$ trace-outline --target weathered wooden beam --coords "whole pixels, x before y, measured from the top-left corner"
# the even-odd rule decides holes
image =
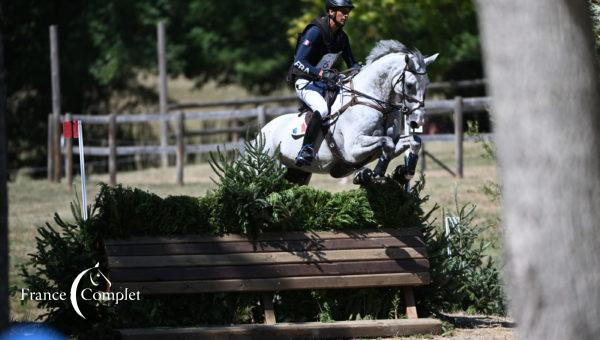
[[[360,275],[320,276],[277,278],[214,280],[177,281],[163,282],[113,282],[113,287],[115,291],[127,289],[132,290],[138,290],[143,294],[153,294],[157,295],[170,294],[194,294],[199,293],[243,291],[248,292],[257,292],[287,290],[338,288],[361,288],[387,286],[415,286],[428,284],[431,280],[428,272],[419,272],[417,273],[395,273]]]
[[[372,231],[372,229],[362,229],[338,231],[297,232],[266,232],[259,235],[255,238],[248,236],[237,234],[228,234],[221,236],[187,235],[164,237],[150,237],[143,236],[126,239],[110,240],[105,240],[105,245],[133,245],[137,244],[176,243],[205,242],[230,242],[245,241],[249,242],[306,240],[307,241],[314,240],[337,239],[351,239],[356,240],[361,239],[387,237],[396,237],[422,235],[420,228],[414,227],[409,228],[391,229],[381,229],[377,231]]]
[[[142,242],[138,244],[113,244],[105,240],[105,248],[107,256],[135,256],[165,254],[173,255],[208,254],[218,253],[223,254],[257,252],[276,252],[280,251],[295,252],[307,249],[327,249],[331,250],[342,249],[362,249],[398,247],[422,247],[426,245],[418,235],[413,236],[397,236],[357,239],[346,238],[340,239],[319,239],[268,241],[221,241],[197,242],[193,241],[183,242],[179,240],[162,242]]]
[[[367,261],[359,260],[351,261],[305,262],[276,264],[252,264],[217,266],[200,266],[172,267],[126,268],[111,268],[111,280],[115,282],[176,281],[213,280],[254,279],[261,279],[287,277],[320,276],[353,275],[370,275],[375,274],[425,272],[429,270],[429,261],[424,258],[417,259],[412,258],[408,259],[401,259],[371,260]],[[152,257],[147,260],[151,261]]]
[[[397,337],[415,334],[440,334],[442,329],[440,320],[423,318],[419,319],[362,320],[356,321],[339,321],[327,323],[313,322],[287,323],[279,323],[271,325],[259,324],[251,324],[231,326],[194,328],[157,328],[135,329],[123,329],[118,331],[123,339],[163,339],[167,338],[188,339],[284,339],[331,338],[358,338]]]
[[[395,248],[336,250],[327,250],[305,251],[293,253],[285,252],[228,254],[202,255],[158,256],[153,256],[152,261],[148,261],[148,256],[117,256],[108,258],[109,266],[113,268],[136,267],[140,268],[147,267],[200,266],[242,265],[255,264],[284,263],[321,262],[347,261],[358,260],[381,260],[392,259],[425,258],[426,248],[422,247],[408,248]]]

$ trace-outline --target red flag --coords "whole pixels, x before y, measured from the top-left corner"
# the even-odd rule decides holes
[[[78,125],[77,121],[64,121],[63,124],[63,134],[64,138],[69,139],[73,138],[77,139],[78,137]]]

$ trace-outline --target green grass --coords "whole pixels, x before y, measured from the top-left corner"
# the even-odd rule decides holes
[[[16,266],[25,262],[28,254],[35,251],[36,227],[52,220],[53,212],[58,212],[61,216],[70,218],[69,204],[80,191],[76,177],[74,187],[68,187],[66,183],[55,184],[42,180],[34,180],[26,178],[20,178],[9,184],[9,251],[11,264],[10,277],[10,284],[20,289],[24,286],[18,274]],[[483,150],[479,143],[465,143],[465,170],[463,179],[455,179],[428,159],[427,162],[425,194],[431,197],[425,208],[429,209],[436,203],[451,212],[455,211],[454,197],[456,191],[461,205],[470,201],[478,206],[478,217],[476,223],[495,223],[501,209],[482,193],[481,187],[488,180],[497,181],[495,163],[482,158]],[[211,179],[216,177],[208,164],[198,164],[185,167],[185,186],[176,186],[175,181],[175,168],[161,169],[148,169],[143,171],[118,173],[117,181],[128,186],[134,186],[157,194],[161,196],[174,195],[200,196],[215,186]],[[31,320],[43,313],[32,304],[21,305],[18,294],[11,298],[11,318],[16,321]],[[315,175],[310,185],[333,192],[355,188],[350,177],[345,183],[338,179],[334,179],[326,175]],[[453,143],[432,142],[427,144],[427,150],[452,168],[454,163]],[[88,181],[88,199],[92,201],[98,191],[97,183],[109,181],[106,175],[91,175]],[[499,238],[500,232],[498,228],[481,237],[496,242]],[[396,159],[390,166],[390,171],[401,161]],[[489,254],[495,258],[499,258],[497,250]],[[440,219],[441,210],[435,215]]]

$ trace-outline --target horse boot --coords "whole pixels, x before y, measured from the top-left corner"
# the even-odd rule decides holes
[[[416,170],[416,166],[419,158],[417,154],[409,153],[407,160],[406,165],[400,165],[393,171],[392,178],[398,182],[402,184],[408,184],[410,180],[414,177]]]
[[[377,164],[374,169],[373,174],[376,177],[384,177],[389,164],[391,160],[390,158],[383,154],[379,157]]]
[[[317,137],[321,128],[322,119],[321,115],[318,111],[314,111],[308,123],[306,131],[304,137],[302,147],[299,152],[295,159],[296,166],[302,166],[311,164],[315,157],[314,144]]]

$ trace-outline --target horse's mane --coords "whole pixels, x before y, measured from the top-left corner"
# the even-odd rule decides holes
[[[382,40],[377,42],[375,46],[368,55],[366,59],[366,64],[368,65],[374,62],[382,57],[391,53],[402,53],[411,55],[416,58],[411,58],[410,65],[412,69],[418,72],[426,72],[426,66],[424,57],[418,49],[414,48],[409,48],[400,42],[395,40]]]

